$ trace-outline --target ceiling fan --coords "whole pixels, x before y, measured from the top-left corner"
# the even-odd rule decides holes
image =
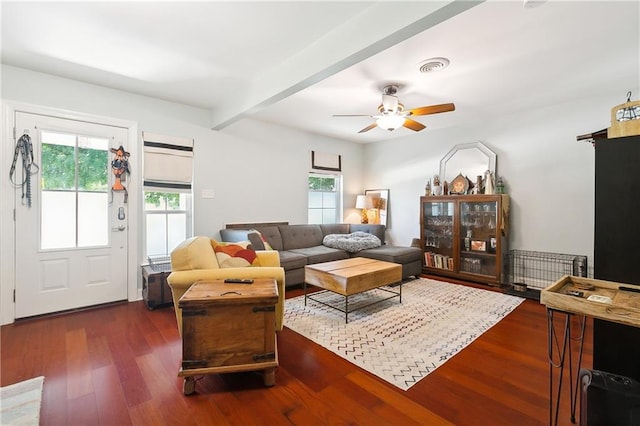
[[[379,115],[364,114],[346,115],[332,115],[335,117],[352,117],[365,116],[374,118],[377,120],[357,133],[364,133],[376,127],[392,131],[402,126],[417,132],[423,130],[426,126],[410,118],[410,117],[454,111],[456,106],[452,103],[440,104],[420,107],[408,110],[404,110],[404,105],[400,103],[396,94],[398,89],[398,85],[388,85],[384,87],[382,97],[382,104],[378,107]]]

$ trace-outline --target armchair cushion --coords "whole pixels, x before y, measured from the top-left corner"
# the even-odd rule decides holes
[[[249,241],[233,243],[228,243],[211,240],[212,245],[220,268],[261,266],[260,262],[254,249]]]
[[[212,247],[209,238],[204,236],[197,236],[188,239],[179,244],[171,253],[171,265],[172,271],[194,270],[203,269],[218,269],[219,265]]]

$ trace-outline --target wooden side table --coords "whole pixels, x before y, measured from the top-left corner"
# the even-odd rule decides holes
[[[571,422],[575,423],[576,406],[578,391],[580,387],[580,375],[586,316],[609,322],[627,325],[640,328],[640,286],[636,285],[574,276],[565,276],[541,292],[540,303],[546,306],[548,322],[548,355],[550,363],[549,380],[550,397],[549,402],[549,425],[558,425],[561,394],[565,364],[568,357],[571,415]],[[559,333],[555,330],[554,312],[565,316],[563,331]],[[572,334],[571,320],[574,316],[579,319],[580,333],[576,336]],[[572,342],[578,342],[575,370],[573,365]],[[559,370],[559,377],[554,391],[554,369]],[[554,347],[559,354],[554,355]],[[570,294],[575,291],[580,293]]]
[[[194,376],[206,374],[264,370],[264,386],[273,386],[275,382],[275,369],[278,364],[275,324],[275,309],[278,299],[278,293],[276,281],[272,279],[256,279],[252,284],[230,284],[220,280],[197,281],[180,299],[179,306],[182,310],[182,332],[183,348],[182,367],[178,375],[185,378],[183,393],[189,395],[195,391],[195,381]]]

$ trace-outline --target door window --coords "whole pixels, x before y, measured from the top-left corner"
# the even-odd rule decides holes
[[[44,250],[107,246],[109,242],[109,187],[108,183],[109,163],[109,139],[83,136],[74,134],[41,131],[41,172],[42,198],[40,214],[40,248]]]

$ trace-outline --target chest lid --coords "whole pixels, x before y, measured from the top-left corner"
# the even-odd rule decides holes
[[[250,284],[245,284],[225,283],[224,280],[205,280],[194,283],[181,298],[179,302],[179,307],[184,308],[207,305],[224,304],[269,304],[273,305],[277,303],[278,297],[277,285],[275,279],[256,279]]]

